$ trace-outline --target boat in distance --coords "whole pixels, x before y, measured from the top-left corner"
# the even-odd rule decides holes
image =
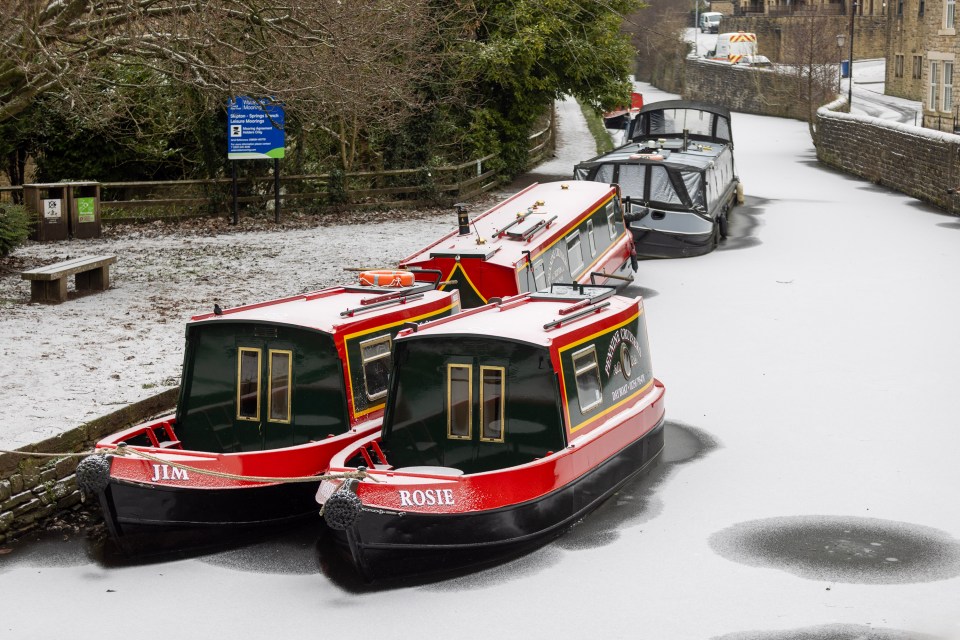
[[[317,515],[315,495],[320,479],[309,480],[327,470],[331,456],[348,443],[380,430],[391,362],[393,337],[403,326],[456,313],[459,309],[458,293],[435,290],[435,282],[402,287],[338,286],[300,295],[199,315],[187,324],[182,381],[175,413],[116,433],[96,443],[96,451],[104,455],[87,458],[78,470],[78,480],[87,492],[97,495],[110,535],[122,551],[137,552],[216,541],[241,529],[274,524]]]
[[[549,291],[522,294],[401,332],[394,343],[394,365],[382,430],[350,443],[331,458],[330,473],[367,472],[365,479],[324,479],[316,495],[336,543],[366,581],[436,572],[488,563],[540,544],[564,531],[658,459],[663,447],[664,387],[653,375],[642,299],[617,296],[612,286],[554,285]]]
[[[400,269],[438,270],[443,280],[454,284],[443,285],[441,289],[458,288],[463,308],[480,306],[495,298],[546,289],[555,282],[576,282],[587,284],[629,283],[637,266],[633,239],[626,229],[618,189],[609,185],[572,181],[533,184],[471,220],[464,205],[458,205],[458,228],[400,262]],[[417,280],[428,278],[424,270]]]
[[[646,258],[690,257],[710,252],[727,236],[729,214],[734,205],[743,202],[742,186],[735,170],[729,110],[721,106],[699,102],[672,100],[645,105],[629,124],[626,144],[578,164],[573,171],[576,179],[618,184],[622,192],[625,218],[633,235],[638,256]]]

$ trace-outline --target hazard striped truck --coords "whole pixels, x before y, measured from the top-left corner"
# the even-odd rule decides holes
[[[738,31],[740,32],[718,34],[716,47],[706,55],[707,59],[733,64],[737,64],[746,59],[751,59],[759,54],[756,34],[748,32]]]

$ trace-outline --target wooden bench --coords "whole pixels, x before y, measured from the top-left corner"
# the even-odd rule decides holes
[[[118,260],[115,255],[102,255],[69,260],[22,272],[22,279],[31,280],[31,302],[40,302],[58,304],[67,300],[67,278],[71,275],[75,275],[76,290],[81,291],[101,291],[109,288],[109,266]]]

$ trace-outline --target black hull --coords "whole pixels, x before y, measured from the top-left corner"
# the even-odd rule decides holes
[[[134,554],[216,544],[257,530],[318,516],[319,509],[315,498],[319,483],[294,483],[227,489],[199,489],[142,484],[111,479],[110,484],[100,495],[100,503],[110,535],[123,552]]]
[[[638,256],[644,258],[677,258],[698,256],[711,252],[717,245],[718,233],[715,229],[708,233],[702,234],[672,233],[664,231],[643,228],[631,227]]]
[[[563,533],[566,529],[599,505],[627,482],[650,466],[659,456],[663,447],[663,419],[655,428],[577,480],[552,493],[532,501],[477,513],[442,515],[364,510],[354,525],[346,531],[333,532],[338,542],[348,546],[351,560],[363,578],[368,581],[396,577],[429,574],[492,563],[528,551]]]

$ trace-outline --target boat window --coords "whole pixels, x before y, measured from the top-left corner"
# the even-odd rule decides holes
[[[647,172],[647,165],[624,164],[620,166],[619,181],[623,195],[630,198],[633,201],[644,201],[646,198],[645,187]]]
[[[597,252],[597,245],[595,236],[594,232],[594,228],[593,219],[587,221],[587,225],[586,225],[589,242],[590,253],[591,257],[595,256]]]
[[[668,172],[665,167],[659,166],[652,166],[650,169],[650,200],[658,203],[682,205],[682,202],[671,181]]]
[[[533,270],[536,290],[541,291],[547,288],[546,276],[544,268],[543,260],[539,260],[533,264]]]
[[[632,373],[632,364],[629,349],[626,343],[621,343],[620,354],[620,359],[621,369],[625,378],[629,379]]]
[[[480,392],[480,419],[481,427],[480,440],[487,442],[504,442],[503,422],[504,404],[504,391],[505,371],[504,367],[480,366],[481,383]]]
[[[701,187],[703,183],[703,177],[700,172],[684,171],[680,173],[686,188],[687,193],[694,205],[704,205],[703,195],[701,191]]]
[[[239,348],[238,353],[237,411],[237,419],[257,421],[260,415],[260,374],[261,368],[260,363],[261,353],[260,349],[246,348]]]
[[[574,232],[567,239],[567,250],[569,261],[570,272],[572,276],[578,272],[582,267],[584,263],[582,250],[580,240],[580,235],[579,230]]]
[[[613,200],[606,205],[606,215],[609,234],[611,239],[616,239],[617,235],[616,216],[616,207]]]
[[[596,182],[607,183],[614,183],[614,165],[608,164],[602,164],[597,170],[592,180]]]
[[[447,365],[447,434],[449,439],[467,439],[471,438],[472,402],[472,367],[468,365],[451,364]]]
[[[268,399],[268,420],[274,422],[289,423],[291,419],[291,402],[292,352],[285,350],[269,350]]]
[[[387,393],[388,378],[392,363],[391,352],[391,336],[387,334],[361,342],[360,347],[366,396],[368,400],[375,400],[385,397]]]
[[[601,392],[602,388],[600,380],[595,346],[591,345],[586,348],[574,353],[572,357],[575,374],[579,405],[582,413],[586,413],[600,405],[602,400]]]

